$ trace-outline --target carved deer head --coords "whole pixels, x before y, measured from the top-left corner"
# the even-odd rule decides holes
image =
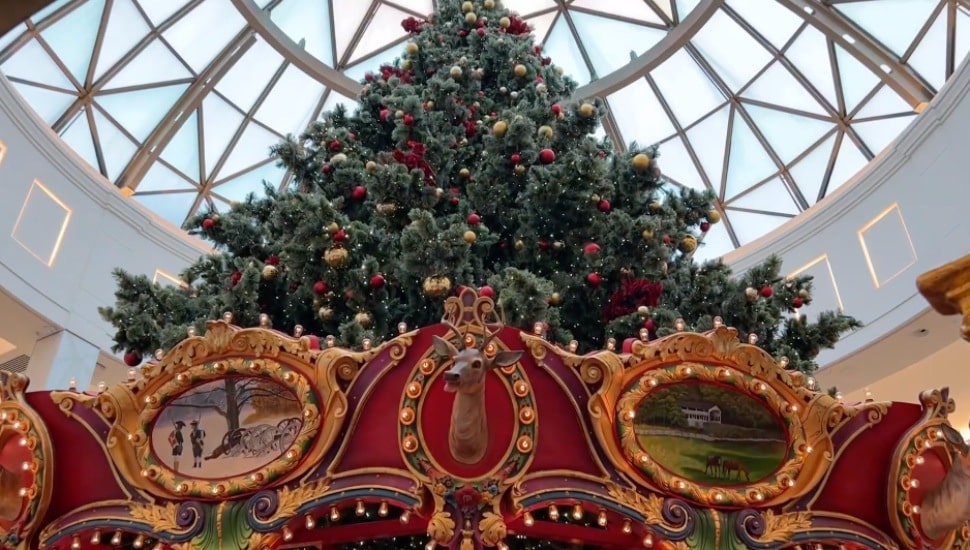
[[[941,424],[939,427],[944,438],[951,446],[953,463],[952,468],[941,482],[927,494],[923,503],[921,515],[923,531],[929,537],[935,539],[957,529],[970,520],[970,447],[964,439],[962,434],[948,424]]]
[[[463,343],[466,345],[460,351],[449,341],[436,335],[433,338],[435,352],[441,356],[450,358],[453,362],[451,368],[444,373],[445,387],[446,391],[465,393],[474,393],[482,390],[486,373],[494,368],[510,366],[516,363],[522,356],[523,351],[497,351],[489,354],[489,345],[497,334],[501,332],[503,325],[500,324],[498,328],[490,332],[486,326],[484,341],[480,347],[474,345],[474,340],[466,336]],[[441,321],[452,329],[458,335],[463,334],[458,328],[446,321]]]

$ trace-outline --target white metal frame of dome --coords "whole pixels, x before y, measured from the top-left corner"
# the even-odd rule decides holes
[[[707,240],[721,240],[713,249],[719,253],[746,244],[817,202],[875,156],[895,135],[880,135],[877,143],[857,132],[858,115],[875,102],[895,99],[895,111],[868,113],[863,122],[896,121],[906,122],[932,99],[970,47],[958,40],[957,21],[970,22],[970,0],[908,0],[923,7],[919,29],[905,46],[888,47],[883,35],[848,15],[849,9],[865,4],[903,5],[907,0],[644,0],[640,8],[651,13],[652,23],[591,0],[508,0],[504,3],[537,25],[537,39],[544,43],[568,33],[573,60],[553,54],[554,61],[571,63],[592,79],[578,90],[579,97],[603,97],[613,108],[604,121],[604,132],[619,146],[630,141],[656,140],[675,163],[662,163],[674,184],[709,188],[718,194],[725,221]],[[21,48],[36,42],[67,77],[61,87],[24,74],[6,74],[19,88],[74,95],[69,105],[48,119],[54,131],[65,136],[82,116],[93,140],[88,160],[106,177],[144,200],[191,192],[195,194],[188,214],[222,197],[220,185],[250,176],[273,163],[266,157],[233,162],[232,173],[221,173],[250,128],[258,125],[265,136],[283,137],[259,111],[292,66],[324,87],[310,114],[311,119],[338,100],[354,98],[361,85],[346,73],[348,66],[374,65],[389,59],[406,37],[402,30],[383,34],[383,41],[362,54],[355,50],[375,20],[386,11],[419,17],[436,6],[438,0],[371,0],[357,5],[362,16],[339,56],[333,16],[328,21],[333,58],[330,64],[306,50],[306,41],[292,38],[273,16],[288,0],[182,0],[184,4],[155,18],[148,16],[148,0],[98,0],[105,5],[97,25],[90,62],[83,74],[72,75],[61,51],[51,45],[52,27],[89,0],[60,0],[34,23],[0,41],[0,68],[5,72]],[[185,87],[146,134],[139,137],[99,102],[103,94],[156,89],[159,81],[109,89],[113,78],[133,65],[147,62],[141,54],[160,41],[186,69],[185,76],[161,84]],[[250,104],[242,107],[220,95],[236,111],[238,120],[221,151],[208,151],[204,138],[212,123],[203,120],[203,104],[219,90],[220,83],[262,41],[281,56],[262,81],[251,83],[260,89]],[[168,38],[174,27],[195,10],[221,2],[233,7],[244,23],[207,62],[195,68]],[[596,49],[604,46],[583,33],[591,17],[647,27],[666,33],[628,61],[597,77]],[[743,30],[762,50],[764,63],[734,83],[699,40],[715,19]],[[685,117],[671,96],[660,73],[671,58],[689,59],[721,97],[704,112]],[[777,137],[768,136],[754,110],[766,110],[828,125],[829,129],[797,156],[781,154]],[[133,5],[148,31],[105,70],[95,68],[110,27],[109,15],[123,3]],[[746,93],[775,68],[784,71],[816,105],[812,112]],[[828,94],[789,53],[809,32],[824,35],[826,63],[834,83]],[[943,21],[945,39],[942,75],[932,83],[909,62]],[[197,165],[191,170],[175,170],[166,150],[193,117],[197,124]],[[750,143],[759,143],[764,171],[740,187],[730,181],[735,166],[751,159],[736,151],[738,128],[743,128]],[[802,21],[785,40],[771,35],[744,10],[782,8]],[[878,79],[850,105],[845,96],[845,72],[862,67]],[[184,179],[182,193],[157,187],[142,193],[147,177],[161,164]],[[124,134],[123,147],[135,149],[119,168],[104,134],[106,125]],[[825,147],[831,153],[817,161],[822,176],[806,185],[798,171],[811,152]],[[700,128],[716,118],[721,122],[721,145],[699,145]],[[653,135],[641,112],[653,109],[667,134]],[[855,152],[855,164],[837,167],[846,146]],[[786,193],[788,206],[772,210],[764,205]],[[736,225],[749,218],[766,220],[762,228]],[[324,3],[331,14],[337,2]],[[280,185],[286,186],[289,178],[283,174]]]

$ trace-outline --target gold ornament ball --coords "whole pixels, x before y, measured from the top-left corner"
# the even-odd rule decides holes
[[[328,265],[333,268],[340,268],[346,265],[349,259],[349,252],[345,249],[336,247],[327,250],[324,255],[324,259],[327,264]]]
[[[499,24],[501,28],[506,29],[510,27],[511,23],[511,21],[509,17],[503,17],[499,19]]]
[[[389,215],[395,213],[397,209],[396,203],[379,203],[376,207],[377,211],[380,213]]]
[[[662,208],[662,203],[656,200],[653,200],[649,205],[650,210],[653,212],[659,212]]]
[[[469,1],[466,1],[462,3],[462,10],[464,13],[468,13],[473,11],[474,10],[474,6],[473,2]]]
[[[490,10],[494,9],[496,5],[494,0],[485,0],[483,3],[483,7],[486,9]]]
[[[368,161],[365,166],[366,171],[371,173],[375,172],[378,166],[376,162],[374,161]]]
[[[580,105],[579,110],[580,115],[586,118],[591,118],[596,114],[596,110],[595,106],[589,103],[584,103]]]
[[[525,248],[525,244],[521,239],[516,241],[514,245],[517,251],[518,250],[522,250]]]
[[[279,273],[278,267],[271,265],[265,265],[262,270],[262,278],[268,281],[272,281],[276,279]]]
[[[336,234],[339,230],[340,229],[339,225],[335,222],[332,222],[327,225],[326,229],[328,233],[328,234],[332,235]]]
[[[468,12],[465,16],[465,20],[467,24],[471,25],[476,23],[478,19],[477,15],[473,12]]]
[[[337,165],[345,163],[347,160],[347,155],[343,153],[337,153],[331,157],[331,163]]]
[[[642,232],[642,238],[645,240],[650,240],[653,238],[654,234],[653,230],[649,229],[644,229]]]
[[[404,111],[399,109],[395,111],[395,118],[399,119],[403,118],[405,114]]]
[[[434,109],[435,105],[434,101],[429,100],[425,102],[424,106],[425,110],[429,110],[429,111]]]
[[[414,42],[409,42],[406,46],[406,50],[408,54],[413,55],[417,54],[419,50],[419,49],[418,45]]]
[[[462,167],[459,171],[459,173],[460,177],[465,178],[467,179],[470,175],[470,170],[467,168]]]
[[[550,139],[554,136],[554,131],[551,126],[545,125],[539,127],[537,132],[539,136],[543,138]]]
[[[508,124],[504,121],[500,120],[493,125],[492,131],[493,135],[500,138],[504,136],[508,129]]]
[[[685,253],[690,253],[696,250],[698,244],[696,238],[691,235],[685,235],[681,240],[679,244],[680,250]]]
[[[746,287],[745,292],[746,297],[749,301],[753,301],[756,300],[758,296],[758,292],[755,288],[751,287]]]
[[[454,80],[460,79],[463,73],[461,67],[457,66],[452,66],[449,73],[452,79],[456,79]]]
[[[522,175],[526,172],[526,168],[524,165],[518,164],[514,167],[514,171],[516,175]]]
[[[558,292],[554,292],[549,296],[548,303],[551,305],[556,306],[560,304],[561,302],[561,296]]]
[[[321,307],[318,311],[318,315],[322,320],[327,321],[332,320],[334,313],[332,309],[328,307]]]
[[[402,62],[402,68],[405,70],[410,70],[412,67],[412,63],[410,59],[404,59]]]
[[[369,313],[361,311],[355,314],[354,320],[364,328],[369,328],[372,322],[372,317]]]
[[[437,187],[439,188],[435,188],[434,193],[435,193],[435,197],[440,199],[444,196],[445,192],[443,188]]]
[[[526,66],[522,64],[515,65],[513,71],[516,77],[523,77],[527,75],[528,70]]]
[[[713,210],[708,211],[707,216],[706,214],[707,219],[710,223],[714,224],[718,223],[721,219],[721,214],[717,210],[711,209]]]
[[[424,279],[422,284],[422,288],[425,294],[432,297],[439,297],[448,293],[451,288],[451,282],[449,278],[442,276],[432,276]]]
[[[798,292],[798,296],[804,300],[808,300],[810,298],[810,294],[808,290],[804,289],[800,289]]]
[[[475,243],[477,239],[477,235],[473,230],[468,230],[464,232],[463,236],[465,243],[471,244]]]
[[[645,317],[649,315],[649,310],[648,306],[639,306],[637,312],[638,310],[638,314]]]
[[[648,154],[642,153],[637,153],[631,161],[631,164],[636,171],[644,171],[648,170],[650,165],[651,159]]]

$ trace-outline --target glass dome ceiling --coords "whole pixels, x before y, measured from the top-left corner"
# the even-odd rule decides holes
[[[713,226],[698,257],[716,257],[763,236],[845,184],[899,134],[942,87],[970,49],[970,0],[505,0],[505,5],[528,19],[551,59],[584,85],[578,94],[603,96],[612,108],[602,130],[618,143],[661,143],[661,165],[672,184],[715,190],[726,222]],[[268,156],[269,147],[340,102],[350,107],[364,73],[397,56],[406,37],[399,23],[408,16],[422,17],[433,10],[436,0],[358,0],[342,2],[315,0],[58,0],[0,39],[0,69],[35,110],[76,153],[114,184],[134,190],[133,198],[176,225],[207,204],[219,209],[261,188],[263,179],[286,186],[288,177]]]

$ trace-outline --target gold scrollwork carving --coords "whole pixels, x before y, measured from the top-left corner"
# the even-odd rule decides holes
[[[439,545],[445,546],[449,545],[454,537],[456,524],[450,513],[440,509],[435,511],[428,523],[427,532],[428,536]]]

